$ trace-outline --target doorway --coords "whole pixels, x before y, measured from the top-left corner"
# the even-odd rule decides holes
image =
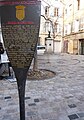
[[[80,40],[80,54],[83,55],[84,55],[84,39],[80,39],[79,42]]]

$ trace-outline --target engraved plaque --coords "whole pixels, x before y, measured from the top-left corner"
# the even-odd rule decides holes
[[[3,38],[5,47],[7,51],[8,56],[16,76],[18,88],[19,97],[20,109],[20,120],[25,120],[25,105],[24,101],[25,93],[25,87],[27,72],[31,64],[32,60],[34,56],[35,51],[38,39],[39,31],[40,22],[41,8],[41,2],[38,0],[2,0],[0,1],[0,5],[1,23],[2,34]]]
[[[9,59],[11,62],[12,66],[18,68],[22,68],[29,67],[30,65],[35,51],[36,45],[38,38],[40,14],[40,2],[37,0],[25,0],[27,1],[21,0],[9,0],[7,1],[0,1],[1,9],[1,23],[3,38],[5,46],[6,47]]]

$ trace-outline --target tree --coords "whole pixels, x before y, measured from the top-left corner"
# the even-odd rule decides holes
[[[37,46],[34,54],[34,56],[33,67],[33,71],[38,71],[38,67],[37,56]]]
[[[42,14],[41,17],[43,17],[45,19],[45,21],[49,21],[51,25],[52,28],[52,36],[54,40],[58,36],[59,33],[57,33],[57,25],[58,25],[58,20],[60,16],[58,16],[58,8],[57,11],[56,11],[57,13],[54,14],[57,15],[57,16],[55,16],[55,20],[52,19],[52,17],[51,17],[47,13],[48,12],[47,7],[49,9],[50,7],[52,7],[52,5],[50,4],[50,0],[49,3],[48,2],[46,2],[46,0],[41,0],[46,3],[45,3],[47,6],[44,7],[46,8],[45,10],[45,14],[44,15]],[[38,71],[38,62],[37,62],[37,48],[34,55],[33,71]],[[53,7],[55,7],[53,6]]]

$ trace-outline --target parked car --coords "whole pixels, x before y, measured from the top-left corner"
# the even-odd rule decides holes
[[[37,46],[37,54],[44,54],[45,50],[45,46]]]

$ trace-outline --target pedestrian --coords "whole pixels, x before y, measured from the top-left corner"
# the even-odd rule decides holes
[[[4,52],[4,50],[2,42],[0,42],[0,60],[1,58],[1,54],[5,53]]]
[[[2,76],[2,74],[4,69],[3,68],[4,66],[0,61],[0,79],[4,78]],[[0,60],[1,62],[1,54],[5,53],[4,52],[4,50],[2,42],[0,42]]]

